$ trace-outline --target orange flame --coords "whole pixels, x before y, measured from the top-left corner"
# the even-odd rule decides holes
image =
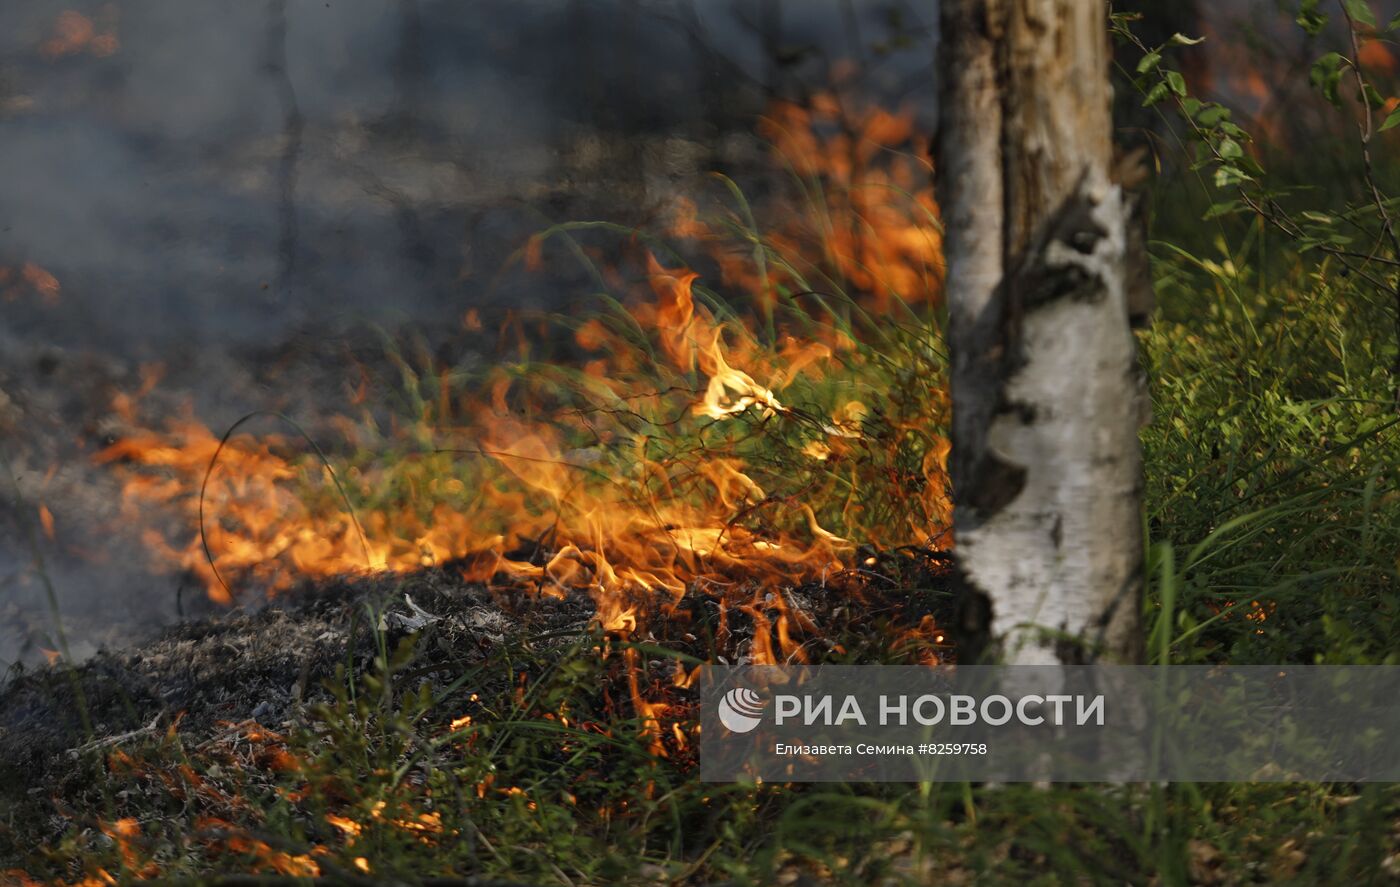
[[[236,436],[224,443],[192,417],[126,437],[96,455],[122,477],[124,513],[145,527],[145,543],[159,567],[194,575],[215,601],[229,604],[231,583],[279,592],[301,577],[446,565],[473,581],[527,588],[555,598],[582,591],[593,598],[599,627],[624,638],[698,588],[721,599],[721,620],[745,613],[756,629],[747,656],[757,663],[805,662],[817,625],[784,591],[850,568],[857,541],[884,547],[941,545],[951,516],[946,487],[946,398],[936,372],[898,378],[861,342],[862,330],[885,335],[889,323],[778,321],[773,312],[821,289],[842,287],[857,315],[881,319],[897,306],[933,305],[941,289],[941,244],[926,163],[897,150],[916,140],[908,113],[846,112],[835,97],[825,95],[809,106],[777,104],[761,126],[789,168],[821,180],[825,203],[812,212],[774,211],[785,222],[740,254],[690,203],[675,226],[719,267],[721,283],[746,295],[768,321],[727,313],[691,267],[667,267],[649,253],[627,307],[579,323],[573,342],[587,353],[578,367],[499,366],[478,386],[456,386],[443,366],[421,368],[433,389],[410,419],[385,430],[364,411],[365,375],[349,399],[365,416],[333,419],[357,452],[387,444],[394,458],[312,460],[283,436]],[[663,735],[684,748],[684,736],[660,728],[668,706],[650,700],[629,648],[630,696],[661,752]],[[119,397],[113,407],[132,423],[160,371],[148,369],[140,393]],[[528,326],[516,315],[508,327],[524,362],[533,348]],[[529,263],[543,263],[546,238],[535,237],[524,252]],[[605,276],[628,287],[629,276],[620,265]],[[467,311],[462,326],[477,329],[480,315]],[[919,339],[914,354],[933,350]],[[836,123],[837,136],[817,135]]]
[[[102,31],[94,20],[73,10],[64,11],[56,18],[51,35],[40,47],[41,53],[48,59],[53,60],[87,51],[98,58],[113,55],[120,46],[111,22],[115,17],[115,7],[108,5],[102,9],[103,17],[110,22]]]

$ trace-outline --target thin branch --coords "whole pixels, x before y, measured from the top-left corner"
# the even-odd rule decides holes
[[[1370,144],[1375,131],[1373,114],[1367,90],[1368,86],[1360,67],[1360,48],[1356,24],[1344,0],[1337,0],[1347,24],[1352,56],[1348,63],[1352,70],[1358,90],[1358,99],[1362,108],[1362,115],[1357,123],[1364,174],[1374,204],[1380,217],[1382,227],[1381,236],[1389,239],[1393,254],[1400,259],[1400,235],[1396,231],[1385,200],[1375,180]],[[1392,367],[1395,407],[1400,411],[1400,277],[1397,277],[1392,293],[1395,310],[1395,332],[1397,348]]]
[[[68,754],[72,757],[77,758],[90,751],[108,748],[142,736],[155,734],[163,712],[160,712],[148,725],[124,733],[95,740],[68,750]]]

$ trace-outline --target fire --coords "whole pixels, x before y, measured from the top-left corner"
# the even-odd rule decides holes
[[[697,590],[720,598],[723,619],[743,613],[756,627],[747,656],[759,663],[808,661],[808,639],[821,632],[787,590],[853,570],[861,544],[881,549],[944,547],[950,520],[946,478],[946,397],[931,316],[941,288],[941,246],[926,162],[899,149],[918,142],[909,114],[846,110],[854,105],[824,95],[809,105],[777,104],[761,125],[784,165],[804,179],[799,206],[770,207],[780,225],[761,235],[750,226],[735,246],[736,217],[709,218],[685,201],[671,230],[696,254],[685,264],[646,254],[619,257],[605,277],[619,288],[613,306],[573,327],[576,363],[549,364],[505,363],[465,385],[442,366],[402,367],[417,376],[416,413],[387,428],[367,410],[364,374],[334,425],[346,440],[325,455],[283,429],[257,437],[242,432],[222,440],[191,415],[121,439],[95,456],[122,477],[124,512],[145,527],[145,544],[158,567],[194,576],[219,603],[230,603],[239,587],[281,592],[303,577],[441,566],[458,571],[465,580],[559,596],[588,594],[602,631],[626,639]],[[660,744],[665,707],[631,667],[633,704]],[[113,408],[134,422],[157,369],[135,395],[119,397]],[[541,263],[550,238],[532,237],[525,259]],[[699,267],[713,267],[728,299],[707,288]],[[529,329],[516,317],[512,333],[524,344]],[[479,329],[481,316],[469,310],[461,326]],[[729,308],[746,300],[757,312]]]
[[[820,249],[818,264],[824,263],[832,269],[826,276],[845,281],[869,296],[873,314],[888,314],[899,304],[934,303],[941,294],[943,271],[941,230],[937,222],[938,212],[930,184],[932,169],[926,160],[899,148],[918,141],[911,111],[892,112],[876,107],[862,109],[835,92],[823,92],[806,104],[776,102],[760,124],[760,132],[772,141],[780,155],[803,177],[821,182],[825,203],[814,212],[799,214],[781,235],[787,251],[810,256],[816,244]]]
[[[353,844],[354,839],[360,835],[362,831],[361,825],[357,822],[351,819],[331,813],[329,813],[325,816],[327,823],[338,829],[346,836],[347,844]]]
[[[160,870],[152,861],[142,862],[142,854],[138,852],[136,846],[141,837],[141,826],[135,818],[124,818],[112,823],[100,823],[101,831],[117,845],[126,869],[139,877],[146,878],[152,877]]]
[[[704,397],[695,406],[695,413],[719,420],[740,414],[753,407],[758,407],[762,415],[766,417],[784,409],[772,391],[759,385],[748,374],[730,367],[725,361],[717,333],[707,352],[710,377]]]
[[[1230,621],[1233,616],[1242,615],[1245,620],[1255,625],[1255,634],[1262,635],[1266,633],[1263,624],[1277,611],[1277,602],[1273,600],[1267,600],[1261,601],[1256,599],[1248,601],[1248,606],[1236,610],[1236,601],[1231,600],[1208,602],[1210,609],[1223,621]]]
[[[62,12],[54,23],[51,35],[40,47],[41,52],[49,61],[84,52],[100,57],[110,56],[118,50],[119,44],[115,31],[116,6],[106,5],[100,12],[101,25],[85,15],[72,10]]]
[[[46,538],[50,541],[54,541],[56,537],[55,523],[53,515],[47,505],[41,504],[39,508],[39,518],[41,527]]]
[[[27,293],[32,293],[38,296],[42,303],[51,307],[58,304],[61,291],[60,282],[53,274],[41,266],[32,262],[27,262],[17,268],[6,266],[0,266],[0,297],[7,301],[14,301]]]
[[[320,866],[307,854],[298,854],[274,848],[264,841],[239,833],[232,833],[224,839],[224,844],[230,851],[249,855],[256,859],[259,866],[283,875],[300,878],[314,878],[321,874]]]

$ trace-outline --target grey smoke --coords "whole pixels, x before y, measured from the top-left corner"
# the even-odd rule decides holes
[[[172,413],[187,396],[207,424],[219,430],[247,411],[274,406],[313,421],[320,403],[341,397],[348,353],[365,351],[364,324],[411,328],[434,340],[470,307],[562,307],[586,297],[589,288],[571,267],[540,275],[500,274],[506,257],[545,222],[591,217],[642,223],[657,204],[717,164],[737,173],[762,151],[749,134],[769,95],[821,82],[828,62],[889,37],[892,23],[919,36],[921,25],[902,2],[833,0],[252,0],[16,0],[0,5],[0,267],[36,263],[55,275],[63,288],[56,307],[27,295],[0,305],[0,452],[17,474],[17,490],[0,471],[0,660],[32,657],[55,642],[27,537],[41,502],[55,513],[58,541],[39,540],[77,655],[193,609],[202,592],[166,575],[152,575],[131,524],[121,519],[111,473],[92,464],[91,454],[123,430],[108,412],[112,393],[139,385],[138,362],[161,361],[169,372],[154,397]],[[50,59],[39,50],[67,9],[114,26],[120,49],[105,58],[87,51]],[[932,108],[928,34],[917,45],[881,61],[874,87]]]

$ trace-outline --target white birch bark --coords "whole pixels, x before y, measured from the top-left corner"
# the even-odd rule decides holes
[[[1129,318],[1129,202],[1112,179],[1107,7],[1096,0],[943,0],[941,13],[943,86],[937,166],[944,219],[953,397],[953,470],[956,550],[960,571],[974,601],[965,630],[984,630],[1000,660],[1021,665],[1141,658],[1141,460],[1137,436],[1145,398]]]

